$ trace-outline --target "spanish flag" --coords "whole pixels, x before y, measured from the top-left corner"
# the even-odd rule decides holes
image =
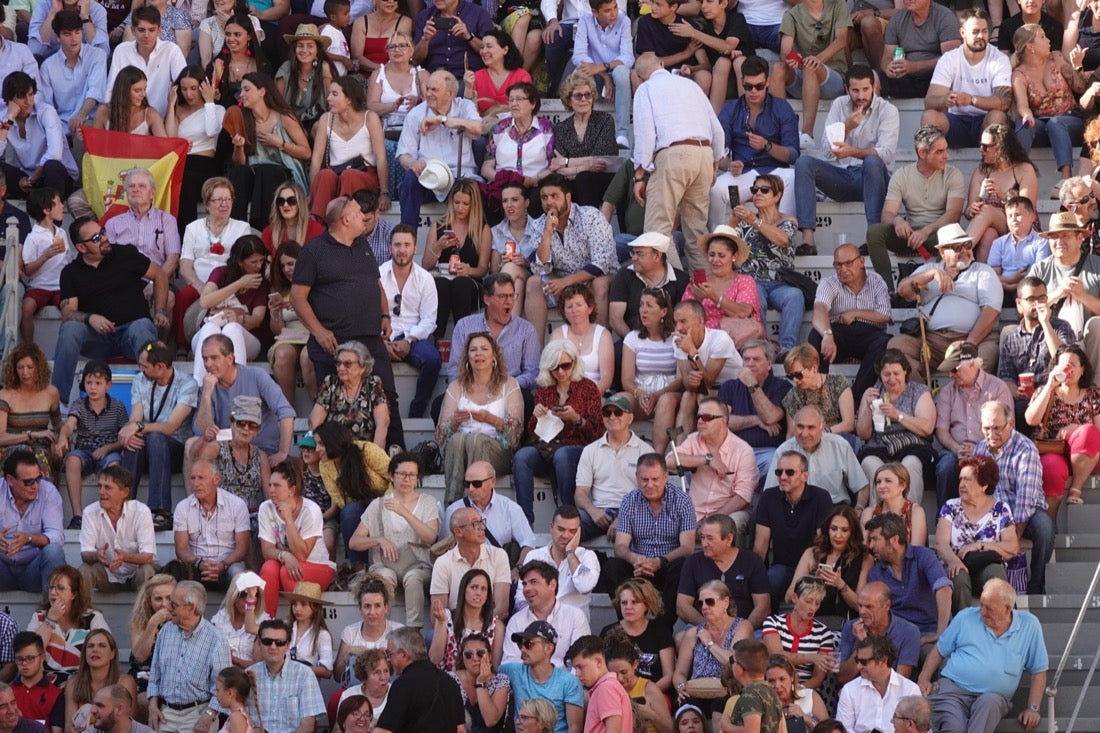
[[[153,206],[177,215],[184,165],[189,145],[187,140],[180,138],[164,138],[83,127],[85,154],[82,161],[82,185],[90,206],[102,222],[128,209],[125,191],[125,172],[133,168],[142,167],[150,170],[156,183],[156,193]]]

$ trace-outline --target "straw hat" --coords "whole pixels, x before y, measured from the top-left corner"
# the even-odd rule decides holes
[[[323,49],[327,50],[332,41],[329,37],[321,35],[317,25],[310,23],[299,24],[294,34],[284,34],[283,38],[288,45],[293,48],[296,42],[302,40],[313,40]]]
[[[307,581],[301,581],[295,584],[293,592],[284,592],[279,595],[291,601],[297,600],[324,605],[335,605],[331,602],[322,599],[322,590],[319,584]]]
[[[749,247],[743,239],[738,235],[733,227],[724,224],[716,227],[712,233],[703,235],[698,242],[698,247],[705,255],[709,247],[710,242],[717,238],[727,239],[734,243],[736,249],[733,263],[735,267],[739,266],[749,259],[750,253]]]

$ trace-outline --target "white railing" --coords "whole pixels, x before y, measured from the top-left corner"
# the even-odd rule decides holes
[[[1058,690],[1058,684],[1066,666],[1071,651],[1088,609],[1093,605],[1094,593],[1100,580],[1100,563],[1099,561],[1085,595],[1055,672],[1051,678],[1045,692],[1048,706],[1048,733],[1056,733],[1055,700]],[[1100,661],[1100,645],[1098,645],[1068,722],[1065,733],[1072,733],[1078,716],[1091,683],[1092,678]]]
[[[18,340],[19,324],[21,313],[21,304],[19,296],[19,276],[20,248],[18,222],[15,217],[9,217],[4,238],[5,246],[5,257],[0,275],[0,302],[2,306],[0,313],[0,354],[6,356]]]

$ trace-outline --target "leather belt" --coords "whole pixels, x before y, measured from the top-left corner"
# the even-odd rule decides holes
[[[684,139],[669,143],[668,147],[682,146],[687,145],[699,147],[710,147],[710,140],[694,139]]]
[[[210,700],[200,700],[188,703],[176,704],[166,701],[163,701],[164,705],[173,710],[180,711],[188,710],[199,706],[206,705]]]

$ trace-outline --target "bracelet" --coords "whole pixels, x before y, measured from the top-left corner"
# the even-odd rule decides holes
[[[391,317],[389,313],[385,313],[381,315],[381,318],[390,319]]]

